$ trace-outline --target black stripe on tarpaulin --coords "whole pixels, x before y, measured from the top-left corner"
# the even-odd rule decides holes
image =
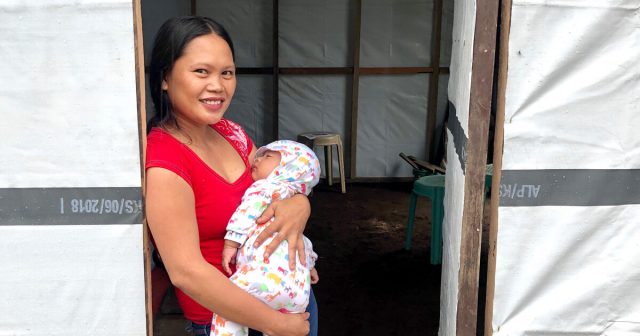
[[[143,219],[142,210],[142,192],[140,187],[106,187],[104,188],[0,188],[0,226],[15,225],[93,225],[116,224],[141,224]]]
[[[456,152],[458,156],[463,174],[465,173],[465,169],[467,158],[467,147],[468,139],[460,122],[457,115],[455,106],[450,100],[448,103],[448,114],[447,127],[453,136],[453,144]]]
[[[552,169],[550,170],[502,170],[499,194],[501,207],[532,206],[611,206],[633,204],[640,204],[640,169]]]

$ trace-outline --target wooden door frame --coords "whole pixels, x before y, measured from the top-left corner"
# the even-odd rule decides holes
[[[145,75],[144,56],[142,23],[141,4],[141,0],[133,0],[133,23],[136,83],[138,123],[140,163],[141,181],[141,186],[143,202],[143,221],[142,225],[144,277],[145,299],[146,324],[147,336],[153,336],[153,318],[151,296],[152,291],[151,284],[151,258],[148,226],[144,212],[145,178],[146,140],[146,98]]]
[[[499,190],[500,186],[502,161],[502,156],[504,141],[505,102],[508,67],[508,52],[511,17],[512,0],[501,0],[500,19],[501,20],[499,36],[498,79],[496,107],[495,132],[494,145],[492,190]],[[495,281],[497,246],[497,235],[499,223],[499,196],[494,193],[496,196],[491,198],[488,259],[487,262],[487,274],[484,325],[484,335],[491,336],[493,332],[492,324],[493,318],[493,305],[495,290]]]
[[[488,136],[491,108],[497,26],[497,17],[499,6],[498,0],[476,0],[476,18],[473,43],[473,51],[469,105],[467,160],[465,165],[464,200],[462,223],[460,254],[460,265],[458,281],[458,295],[456,325],[456,334],[460,336],[476,336],[480,264],[483,211],[484,206],[486,165],[488,149]]]

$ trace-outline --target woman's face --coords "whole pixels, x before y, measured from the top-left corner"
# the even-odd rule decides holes
[[[162,83],[162,89],[167,91],[177,120],[195,125],[215,124],[222,118],[230,103],[236,88],[235,66],[230,48],[226,41],[214,33],[201,36],[194,39],[187,44],[181,57],[177,59],[171,71]]]

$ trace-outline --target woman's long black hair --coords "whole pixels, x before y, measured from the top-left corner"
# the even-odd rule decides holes
[[[223,26],[212,19],[200,16],[182,16],[169,19],[159,29],[155,37],[152,50],[148,76],[151,94],[155,112],[154,116],[148,121],[147,133],[154,127],[163,127],[171,123],[179,129],[169,96],[162,88],[162,82],[171,71],[177,59],[181,57],[187,44],[195,38],[212,33],[216,34],[226,41],[231,50],[233,59],[235,60],[234,47],[230,36]]]

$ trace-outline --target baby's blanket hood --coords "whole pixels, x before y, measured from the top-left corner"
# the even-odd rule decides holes
[[[279,140],[260,147],[255,156],[261,156],[267,150],[276,151],[281,154],[281,159],[280,164],[266,179],[272,182],[285,182],[291,187],[295,189],[296,193],[303,193],[308,196],[312,189],[318,182],[321,171],[319,161],[313,150],[303,144],[289,140]]]

